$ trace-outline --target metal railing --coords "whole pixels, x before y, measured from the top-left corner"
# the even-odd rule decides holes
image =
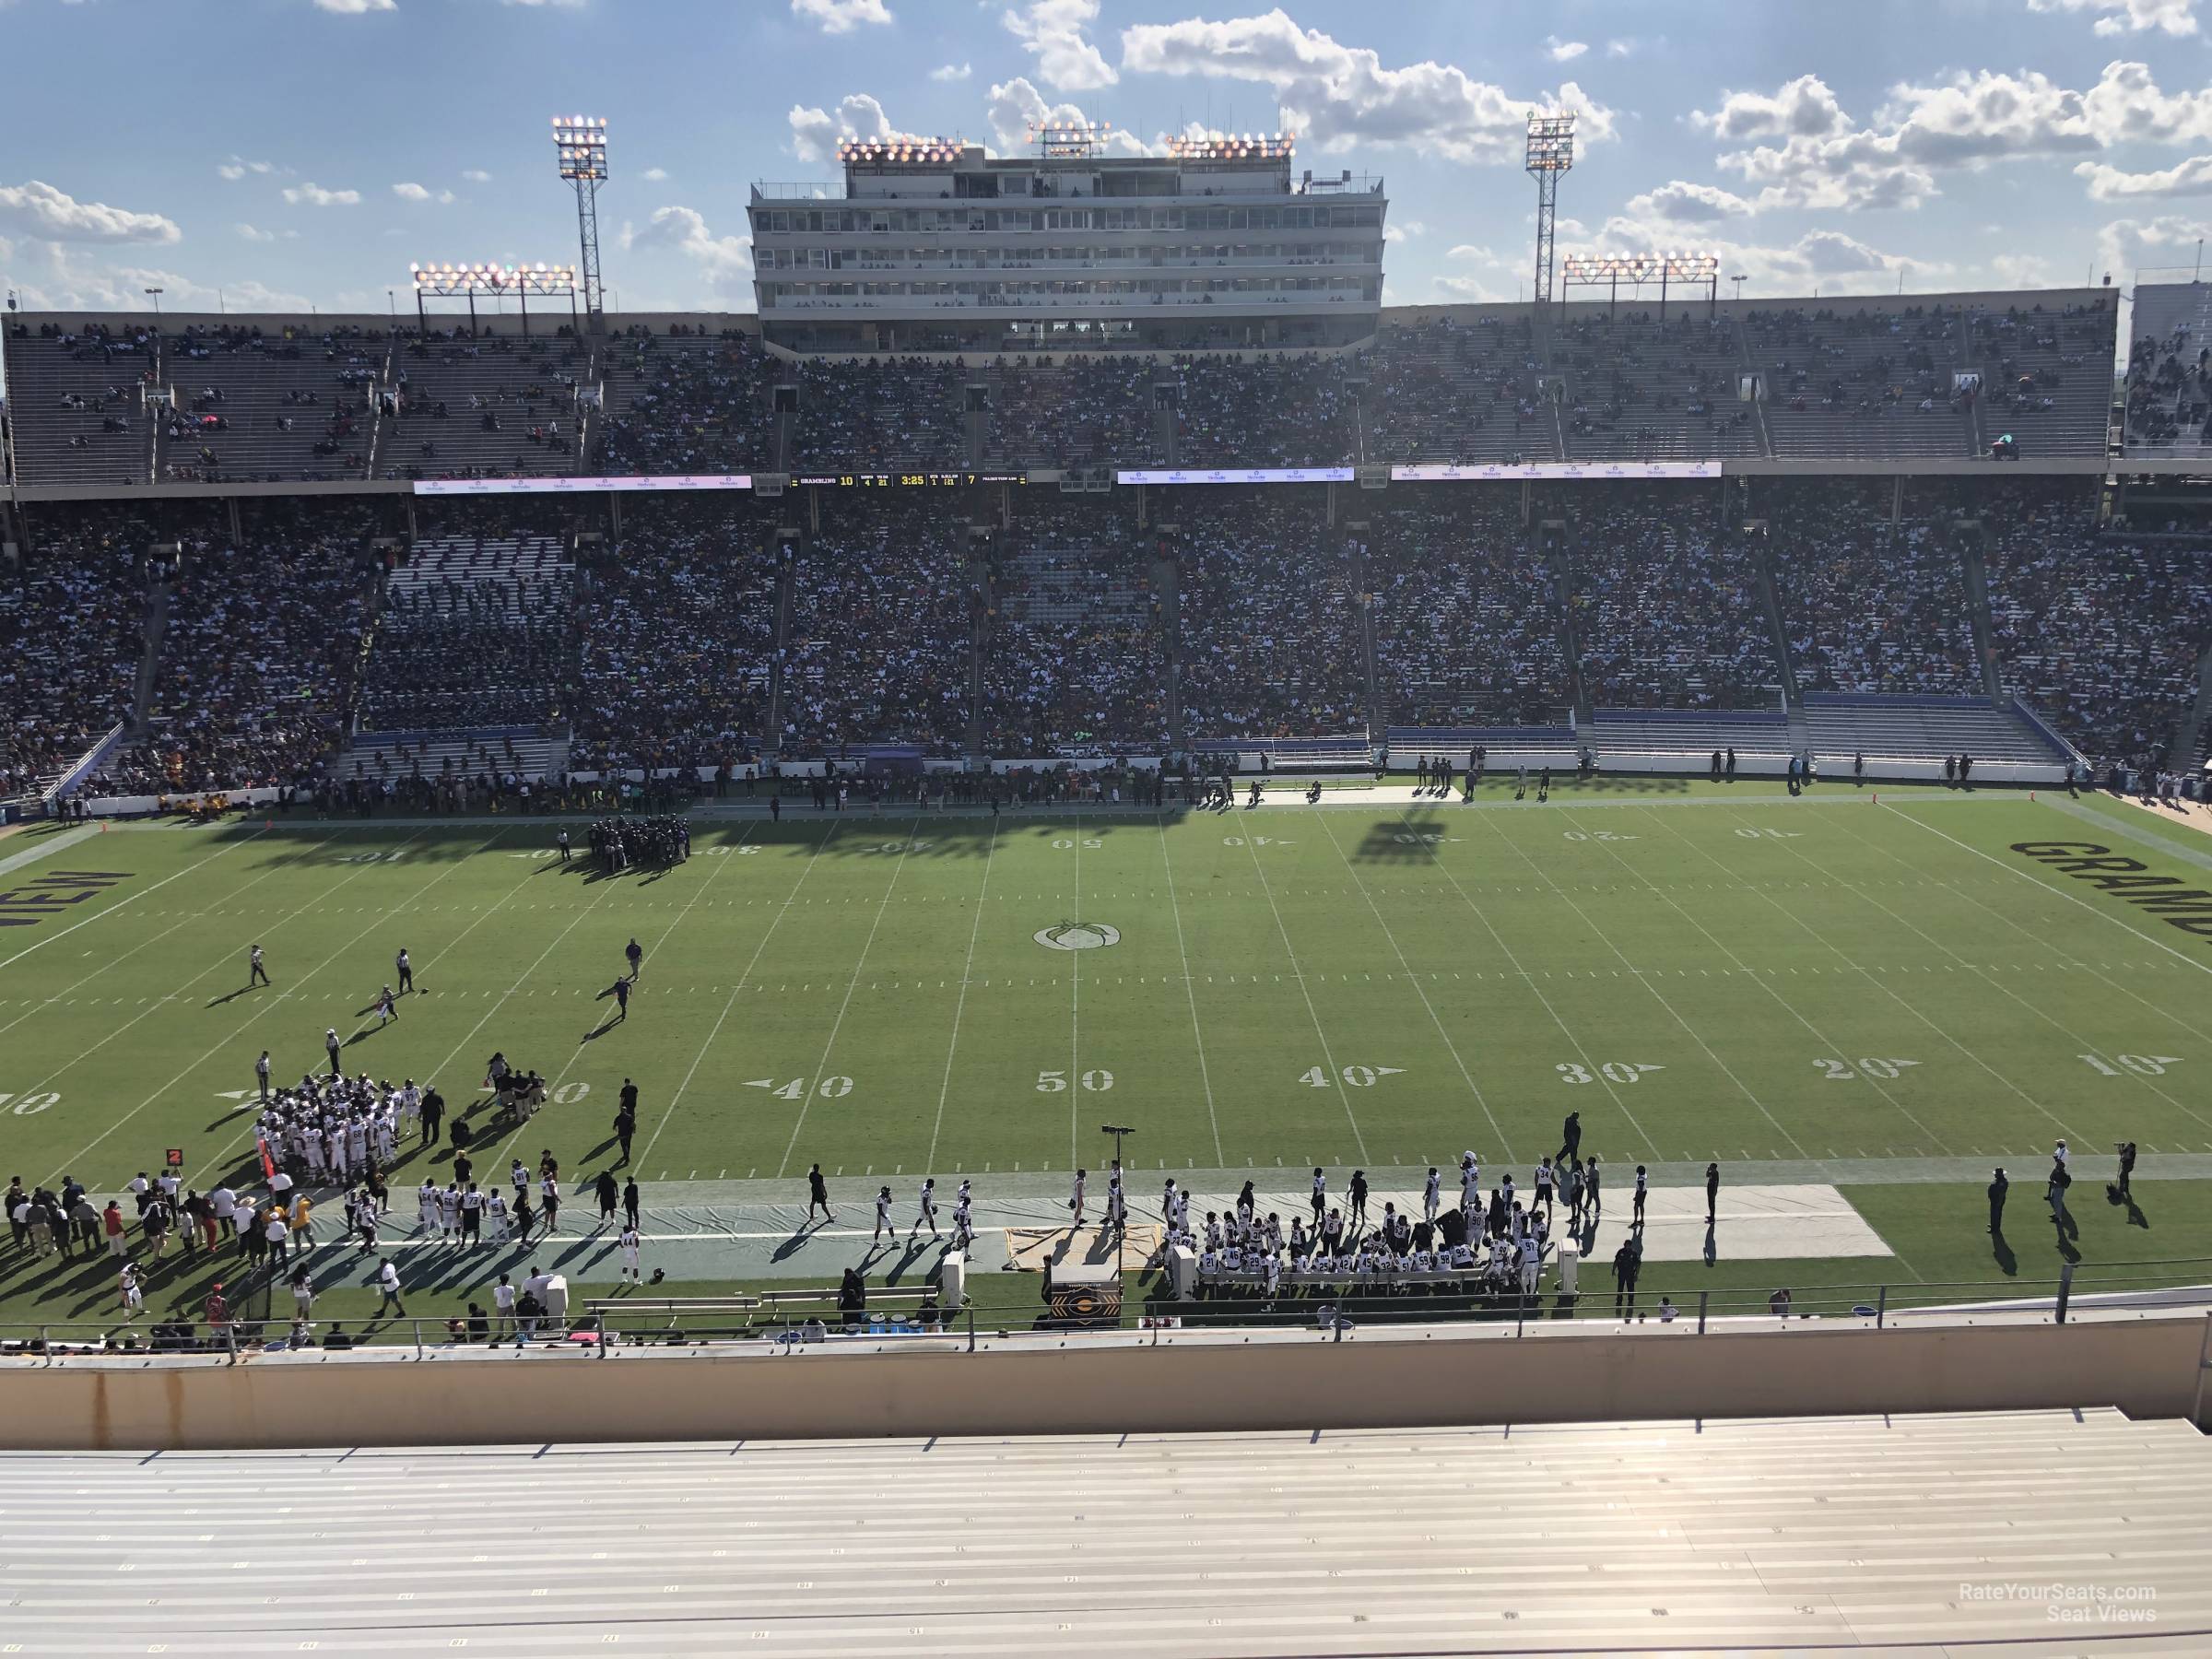
[[[1157,1288],[1087,1316],[1052,1311],[1041,1300],[968,1301],[942,1309],[930,1287],[870,1288],[865,1312],[841,1311],[836,1290],[806,1288],[727,1297],[588,1298],[560,1315],[401,1318],[234,1318],[216,1328],[189,1318],[0,1324],[0,1360],[111,1357],[240,1359],[292,1350],[432,1353],[507,1347],[603,1359],[615,1350],[731,1345],[758,1348],[950,1338],[971,1350],[982,1341],[1021,1337],[1173,1339],[1170,1333],[1305,1331],[1339,1342],[1361,1328],[1454,1323],[1520,1337],[1543,1327],[1658,1326],[1700,1335],[1714,1329],[1783,1329],[1810,1319],[1847,1319],[1876,1332],[1920,1319],[2006,1316],[2064,1324],[2082,1312],[2125,1313],[2212,1309],[2212,1260],[2127,1263],[2125,1271],[2085,1275],[2065,1262],[2049,1277],[1817,1286],[1803,1293],[1775,1286],[1684,1289],[1677,1303],[1667,1286],[1627,1291],[1590,1271],[1574,1296],[1547,1286],[1530,1295],[1438,1283],[1305,1286],[1269,1296],[1219,1288],[1192,1300],[1173,1300]]]

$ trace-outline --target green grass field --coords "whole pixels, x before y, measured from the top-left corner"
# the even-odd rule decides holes
[[[815,1159],[856,1213],[863,1182],[893,1181],[904,1213],[920,1173],[1059,1191],[1074,1165],[1106,1162],[1101,1123],[1127,1124],[1139,1197],[1179,1171],[1207,1191],[1252,1174],[1290,1192],[1314,1164],[1407,1184],[1469,1148],[1525,1176],[1575,1109],[1621,1203],[1637,1162],[1678,1183],[1716,1158],[1742,1182],[1757,1160],[1826,1166],[1914,1278],[1991,1277],[1976,1184],[1993,1160],[2012,1165],[2018,1230],[2030,1231],[2053,1138],[2099,1155],[2133,1137],[2150,1174],[2195,1176],[2183,1156],[2212,1153],[2212,943],[2013,850],[2016,842],[2095,841],[2183,883],[2212,885],[2211,853],[2112,803],[1823,787],[1805,801],[1766,786],[1624,782],[1564,788],[1541,808],[1492,786],[1477,805],[1303,807],[1287,789],[1257,811],[1189,815],[822,816],[703,819],[688,865],[606,879],[550,859],[547,824],[317,822],[123,828],[50,848],[46,830],[1,841],[0,1052],[0,1176],[76,1177],[102,1194],[181,1147],[186,1179],[204,1188],[251,1156],[254,1055],[269,1047],[279,1080],[322,1065],[325,1027],[347,1039],[347,1068],[436,1082],[455,1103],[472,1100],[494,1049],[554,1080],[554,1102],[524,1135],[479,1152],[480,1172],[550,1147],[573,1174],[605,1164],[617,1088],[629,1076],[643,1097],[636,1171],[645,1184],[782,1182],[797,1195]],[[13,1267],[0,1281],[7,1317],[56,1316],[60,1288]],[[368,1009],[404,945],[418,982],[382,1030]],[[633,935],[646,954],[628,1020],[604,997]],[[274,987],[245,989],[247,946],[265,945]],[[2159,1241],[2175,1257],[2212,1241],[2188,1228]],[[418,1153],[394,1180],[410,1187],[430,1159]]]

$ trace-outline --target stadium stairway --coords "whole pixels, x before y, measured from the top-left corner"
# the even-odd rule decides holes
[[[11,1652],[349,1652],[453,1647],[542,1658],[624,1648],[660,1653],[1129,1654],[1137,1659],[1293,1655],[1759,1652],[1783,1653],[2166,1655],[2212,1651],[2212,1448],[2188,1425],[2095,1410],[1491,1429],[1031,1439],[576,1445],[196,1453],[0,1454],[0,1560],[6,1560]]]

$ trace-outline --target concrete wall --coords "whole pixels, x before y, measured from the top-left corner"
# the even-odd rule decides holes
[[[1407,1326],[1333,1342],[1318,1335],[1218,1333],[987,1340],[971,1353],[963,1340],[922,1339],[797,1348],[617,1350],[606,1359],[546,1351],[270,1357],[231,1366],[218,1360],[11,1360],[0,1365],[0,1446],[11,1449],[185,1449],[1226,1430],[2114,1406],[2138,1417],[2187,1416],[2194,1407],[2207,1322],[2202,1313],[2091,1319],[2061,1326],[2015,1318],[1877,1331],[1854,1324],[1757,1321],[1700,1335],[1687,1326],[1605,1331]]]

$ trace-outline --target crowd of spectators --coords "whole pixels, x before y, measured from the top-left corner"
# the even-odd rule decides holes
[[[1559,634],[1556,583],[1532,528],[1524,528],[1517,486],[1406,486],[1403,499],[1371,517],[1363,566],[1372,605],[1378,698],[1385,725],[1554,724],[1567,716],[1571,693]]]
[[[1363,459],[1372,463],[1550,460],[1559,458],[1551,409],[1540,401],[1541,357],[1527,317],[1463,322],[1448,314],[1382,329],[1374,348],[1347,367],[1368,380],[1360,403],[1365,441]]]
[[[604,356],[607,414],[602,450],[604,469],[612,475],[750,472],[772,465],[772,386],[776,368],[753,335],[655,334],[637,327],[608,341]]]
[[[855,361],[810,359],[796,366],[799,403],[796,453],[809,469],[881,472],[903,467],[958,468],[967,453],[963,413],[966,371],[958,364],[914,359],[867,359]]]
[[[942,491],[825,491],[815,539],[802,549],[774,544],[791,505],[717,494],[623,502],[618,535],[585,537],[571,586],[573,501],[426,500],[419,527],[476,552],[559,534],[563,551],[524,582],[481,563],[451,582],[390,581],[369,632],[382,560],[372,544],[398,525],[376,505],[273,501],[212,505],[37,507],[23,565],[0,577],[0,725],[8,788],[54,773],[130,713],[151,604],[166,612],[145,739],[109,763],[105,790],[166,794],[311,781],[357,710],[368,730],[573,724],[572,771],[735,766],[900,743],[939,757],[966,754],[972,732],[997,756],[1153,754],[1170,742],[1171,682],[1193,743],[1316,735],[1390,725],[1556,724],[1576,697],[1597,708],[1763,707],[1779,675],[1753,546],[1724,535],[1714,485],[1586,483],[1524,502],[1519,486],[1401,485],[1332,519],[1322,488],[1212,487],[1104,498],[1024,491],[986,544]],[[1962,514],[1984,524],[1991,645],[2001,678],[2098,761],[2155,760],[2187,714],[2212,622],[2212,542],[2185,519],[2100,524],[2085,486],[2011,475],[1940,484],[1867,478],[1755,480],[1743,507],[1769,522],[1776,595],[1801,689],[1973,696],[1984,688],[1968,594],[1975,547],[1953,533]],[[1557,570],[1535,524],[1557,514],[1569,525]]]
[[[1347,383],[1345,359],[1307,355],[1253,360],[1231,355],[1179,356],[1168,371],[1176,401],[1178,465],[1206,467],[1320,466],[1346,465],[1356,459],[1355,396]]]
[[[581,772],[720,765],[749,753],[766,729],[776,634],[779,586],[794,556],[764,544],[773,525],[725,498],[640,501],[624,512],[621,535],[580,566],[581,682],[569,765]]]
[[[2195,445],[2212,439],[2212,346],[2201,342],[2186,322],[2162,338],[2146,335],[2133,341],[2125,381],[2126,435],[2129,442],[2158,446]]]
[[[308,777],[340,740],[356,685],[367,606],[378,566],[369,547],[373,509],[355,502],[334,506],[278,501],[253,504],[240,537],[224,527],[189,536],[171,593],[154,690],[150,735],[106,771],[106,787],[119,794],[155,794],[295,783]]]
[[[147,553],[157,538],[155,526],[134,512],[106,508],[40,514],[41,536],[18,570],[0,572],[0,797],[21,793],[65,771],[130,712],[145,642],[143,632],[149,580],[157,563]]]
[[[959,529],[928,491],[870,493],[866,500],[841,497],[824,512],[820,527],[798,560],[781,675],[782,751],[837,755],[853,746],[872,743],[912,744],[937,757],[962,753],[967,743],[972,634],[983,599]]]
[[[1960,556],[1947,531],[1947,514],[1906,515],[1900,524],[1890,524],[1891,485],[1888,480],[1776,481],[1757,495],[1758,512],[1770,520],[1779,595],[1800,689],[1971,696],[1982,690]]]
[[[1243,488],[1209,486],[1172,503],[1182,647],[1181,693],[1186,732],[1194,741],[1342,733],[1366,729],[1369,712],[1361,625],[1352,570],[1341,537],[1328,527],[1323,490],[1312,487]]]
[[[1041,354],[1034,358],[1018,355],[1009,365],[993,367],[988,376],[990,417],[984,453],[993,463],[1081,465],[1166,460],[1155,442],[1155,385],[1161,382],[1161,373],[1149,360],[1077,356],[1057,359]]]
[[[1780,677],[1752,551],[1739,539],[1715,537],[1718,512],[1710,487],[1613,484],[1578,494],[1586,508],[1576,516],[1571,556],[1571,600],[1578,664],[1584,698],[1591,707],[1718,709],[1770,706]]]
[[[1142,565],[1148,556],[1118,515],[1094,510],[1088,536],[1064,529],[1002,559],[992,573],[991,613],[983,666],[983,725],[992,754],[1004,756],[1161,752],[1169,739],[1165,648],[1158,602]]]
[[[2095,762],[2156,767],[2194,703],[2201,653],[2212,646],[2212,544],[2200,535],[2171,531],[2156,523],[2100,526],[2094,494],[2079,481],[2049,480],[1990,494],[1978,507],[1991,537],[1987,569],[1993,642],[2007,688],[2020,695]]]

